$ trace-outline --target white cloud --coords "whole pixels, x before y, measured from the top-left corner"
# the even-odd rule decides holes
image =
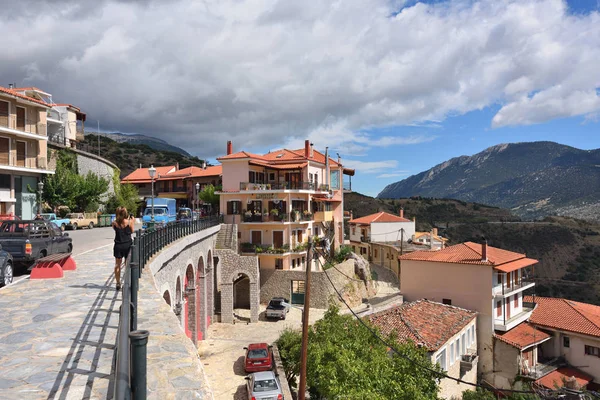
[[[491,126],[540,123],[558,117],[598,114],[600,106],[595,89],[600,86],[600,14],[571,15],[562,0],[453,0],[436,4],[411,3],[394,16],[404,1],[375,0],[335,2],[320,0],[299,3],[281,0],[208,0],[203,2],[150,0],[131,1],[21,0],[5,3],[0,20],[0,36],[11,38],[11,50],[0,63],[0,76],[19,85],[35,85],[54,94],[55,100],[79,105],[106,129],[153,134],[204,157],[223,154],[226,140],[233,139],[237,148],[273,148],[308,137],[320,148],[327,146],[344,154],[361,155],[378,140],[364,131],[396,125],[434,126],[448,116],[503,103]],[[407,144],[406,138],[379,138],[381,145]]]
[[[347,159],[343,161],[344,166],[350,168],[355,169],[361,173],[365,174],[376,173],[390,170],[396,168],[398,164],[398,160],[394,160],[374,161],[372,162]]]
[[[409,171],[395,171],[397,172],[388,173],[384,173],[377,176],[377,178],[387,178],[400,177],[407,176],[409,175]]]

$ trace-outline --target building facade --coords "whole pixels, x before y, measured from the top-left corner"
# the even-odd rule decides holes
[[[0,87],[0,215],[15,215],[22,219],[33,219],[38,209],[38,183],[44,175],[55,173],[47,168],[47,112],[50,108],[47,104],[40,100],[26,96],[12,89]]]
[[[319,263],[307,259],[306,245],[309,235],[320,241],[326,238],[326,246],[339,247],[343,242],[343,175],[355,172],[344,168],[341,163],[314,149],[312,144],[307,140],[304,149],[293,150],[285,149],[270,152],[264,155],[258,155],[242,151],[234,153],[231,142],[227,142],[227,154],[217,159],[222,163],[223,186],[220,195],[220,208],[226,223],[237,225],[241,254],[256,254],[259,258],[260,269],[304,269],[310,266],[315,269],[319,269]]]
[[[445,371],[448,376],[472,383],[477,383],[477,312],[428,300],[421,299],[369,315],[367,319],[385,334],[396,333],[399,341],[409,341],[418,346],[425,347],[432,363],[437,363]],[[445,399],[460,398],[463,391],[473,388],[469,385],[445,378],[440,380],[440,397]]]
[[[527,320],[533,311],[533,304],[524,302],[523,292],[533,287],[534,283],[527,279],[528,273],[527,268],[537,263],[537,260],[528,258],[523,254],[508,251],[481,244],[467,242],[436,251],[418,251],[401,256],[401,290],[406,300],[410,301],[423,298],[472,310],[478,311],[478,353],[480,357],[479,372],[485,380],[491,381],[494,369],[494,333],[508,331]]]

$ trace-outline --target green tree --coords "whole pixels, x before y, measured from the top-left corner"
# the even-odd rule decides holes
[[[334,398],[355,399],[410,399],[421,400],[437,398],[438,382],[437,375],[415,365],[406,359],[394,353],[390,354],[387,347],[351,316],[339,314],[337,307],[331,307],[326,313],[323,319],[310,328],[307,367],[307,384],[312,399]],[[299,357],[300,351],[299,332],[285,331],[278,342],[287,376],[295,379],[299,372]],[[394,336],[384,337],[395,345],[396,349],[416,363],[438,371],[439,367],[433,365],[424,349],[418,349],[413,343],[398,343]]]
[[[84,176],[77,175],[77,183],[78,189],[73,200],[77,209],[81,211],[92,212],[97,212],[100,202],[100,197],[107,192],[109,185],[108,180],[89,171],[88,174]]]
[[[213,211],[218,211],[219,207],[219,195],[215,194],[216,188],[211,184],[209,184],[198,194],[199,198],[205,203],[210,204]]]
[[[105,211],[108,213],[115,213],[117,207],[122,206],[126,207],[131,214],[136,215],[137,213],[139,197],[138,189],[134,185],[130,184],[121,184],[117,182],[115,186],[115,194],[111,195],[108,200],[105,206]]]

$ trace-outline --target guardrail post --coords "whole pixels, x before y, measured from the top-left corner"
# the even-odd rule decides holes
[[[131,365],[132,371],[131,378],[132,400],[146,400],[147,382],[147,346],[149,334],[149,331],[143,330],[129,332],[129,337],[131,341]]]
[[[132,325],[131,329],[132,331],[137,329],[137,309],[138,301],[139,279],[139,264],[131,262],[130,264],[131,278],[131,302],[133,306]]]

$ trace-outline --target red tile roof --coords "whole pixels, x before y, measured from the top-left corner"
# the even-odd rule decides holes
[[[591,336],[600,337],[600,306],[577,302],[560,298],[553,298],[534,296],[524,296],[524,302],[535,302],[537,305],[529,319],[530,323],[543,327],[552,328]]]
[[[570,378],[574,377],[576,380],[579,388],[583,388],[593,380],[591,376],[578,369],[571,367],[561,367],[554,371],[537,380],[535,382],[550,389],[560,388],[564,386],[564,381]]]
[[[169,173],[161,177],[163,179],[173,179],[180,178],[178,179],[187,178],[198,178],[203,177],[218,176],[222,175],[222,165],[216,166],[208,166],[205,170],[199,167],[193,166]]]
[[[2,92],[13,96],[19,98],[32,102],[37,103],[45,107],[50,107],[48,104],[42,101],[22,94],[13,89],[10,89],[3,87],[0,86],[0,92]]]
[[[399,257],[402,260],[424,261],[450,263],[484,265],[489,265],[504,272],[508,272],[531,265],[536,264],[538,260],[526,258],[525,254],[517,253],[493,247],[488,245],[487,248],[487,260],[482,260],[482,244],[470,242],[454,245],[441,250],[433,251],[420,251],[409,253]]]
[[[426,347],[428,351],[436,351],[441,347],[451,338],[467,326],[476,316],[477,312],[422,299],[372,314],[366,317],[371,323],[379,328],[386,335],[395,331],[400,341],[411,341],[418,345]]]
[[[520,350],[526,349],[528,347],[550,339],[552,336],[538,329],[526,322],[523,322],[507,332],[498,332],[494,334],[496,338]]]
[[[264,155],[259,155],[243,151],[238,152],[216,158],[220,161],[225,160],[251,158],[249,159],[264,161],[270,166],[274,164],[288,164],[296,162],[297,163],[308,160],[314,161],[325,165],[325,155],[317,150],[313,150],[313,157],[304,157],[304,149],[295,150],[281,149],[280,150],[272,151]],[[340,165],[336,161],[329,157],[330,166],[336,167]]]
[[[233,153],[228,155],[222,156],[217,158],[217,160],[242,159],[247,158],[263,160],[262,156],[251,153],[244,151],[239,151],[241,152]]]
[[[121,180],[122,183],[143,183],[152,182],[148,171],[150,168],[139,168],[134,171]],[[175,170],[176,166],[164,166],[160,167],[156,167],[156,172],[155,181],[162,175],[167,175],[171,171]]]
[[[350,219],[349,223],[358,224],[383,223],[390,222],[412,222],[411,220],[392,214],[385,212],[380,212],[373,214],[351,220]]]
[[[253,165],[265,166],[273,169],[282,170],[301,169],[307,166],[308,162],[298,163],[293,163],[279,164],[271,163],[264,161],[253,160],[249,163]]]

